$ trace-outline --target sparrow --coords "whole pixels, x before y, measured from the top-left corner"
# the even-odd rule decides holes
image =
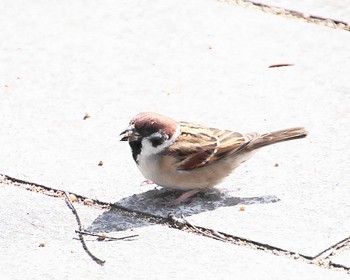
[[[142,112],[132,118],[127,129],[122,132],[120,141],[128,141],[131,148],[133,158],[146,181],[151,181],[162,187],[186,191],[170,204],[175,205],[185,201],[198,192],[207,190],[218,184],[236,168],[252,156],[256,151],[265,146],[277,143],[306,137],[308,133],[303,127],[296,127],[263,134],[254,132],[242,133],[203,126],[188,122],[178,122],[169,117],[154,112]]]

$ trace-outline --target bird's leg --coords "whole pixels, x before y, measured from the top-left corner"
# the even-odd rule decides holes
[[[140,185],[141,186],[149,185],[150,184],[154,184],[154,182],[149,179],[145,179]]]
[[[180,204],[188,199],[197,193],[203,191],[202,189],[193,189],[188,191],[187,191],[183,193],[177,198],[174,200],[170,202],[166,203],[166,205],[170,206],[174,206]]]

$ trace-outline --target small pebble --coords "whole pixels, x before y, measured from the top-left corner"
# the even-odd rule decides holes
[[[92,205],[93,204],[93,200],[91,199],[85,199],[84,202],[85,205]]]
[[[97,239],[98,241],[102,241],[106,239],[107,235],[106,233],[100,233],[101,237],[100,235]]]
[[[296,253],[293,255],[294,260],[295,259],[299,259],[300,257],[300,255]]]
[[[85,120],[91,117],[91,115],[87,112],[86,112],[83,118],[83,120]]]
[[[73,194],[69,194],[69,197],[72,202],[73,202],[77,201],[77,197]]]

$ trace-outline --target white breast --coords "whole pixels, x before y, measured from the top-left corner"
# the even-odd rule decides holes
[[[137,157],[138,167],[141,172],[146,179],[149,179],[156,183],[160,171],[159,164],[159,154],[166,148],[176,141],[177,138],[180,134],[180,125],[178,125],[176,131],[171,138],[167,140],[162,144],[156,147],[153,146],[151,142],[147,138],[143,138],[142,142],[142,146],[141,153]],[[155,132],[158,133],[160,132]]]

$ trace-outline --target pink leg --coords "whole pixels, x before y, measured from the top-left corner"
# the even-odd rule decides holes
[[[170,206],[174,206],[180,204],[197,193],[203,191],[202,189],[194,189],[187,191],[180,195],[179,197],[174,200],[170,202],[166,203],[166,205]]]
[[[148,179],[144,180],[140,185],[141,186],[149,185],[150,184],[154,184],[154,182]]]

